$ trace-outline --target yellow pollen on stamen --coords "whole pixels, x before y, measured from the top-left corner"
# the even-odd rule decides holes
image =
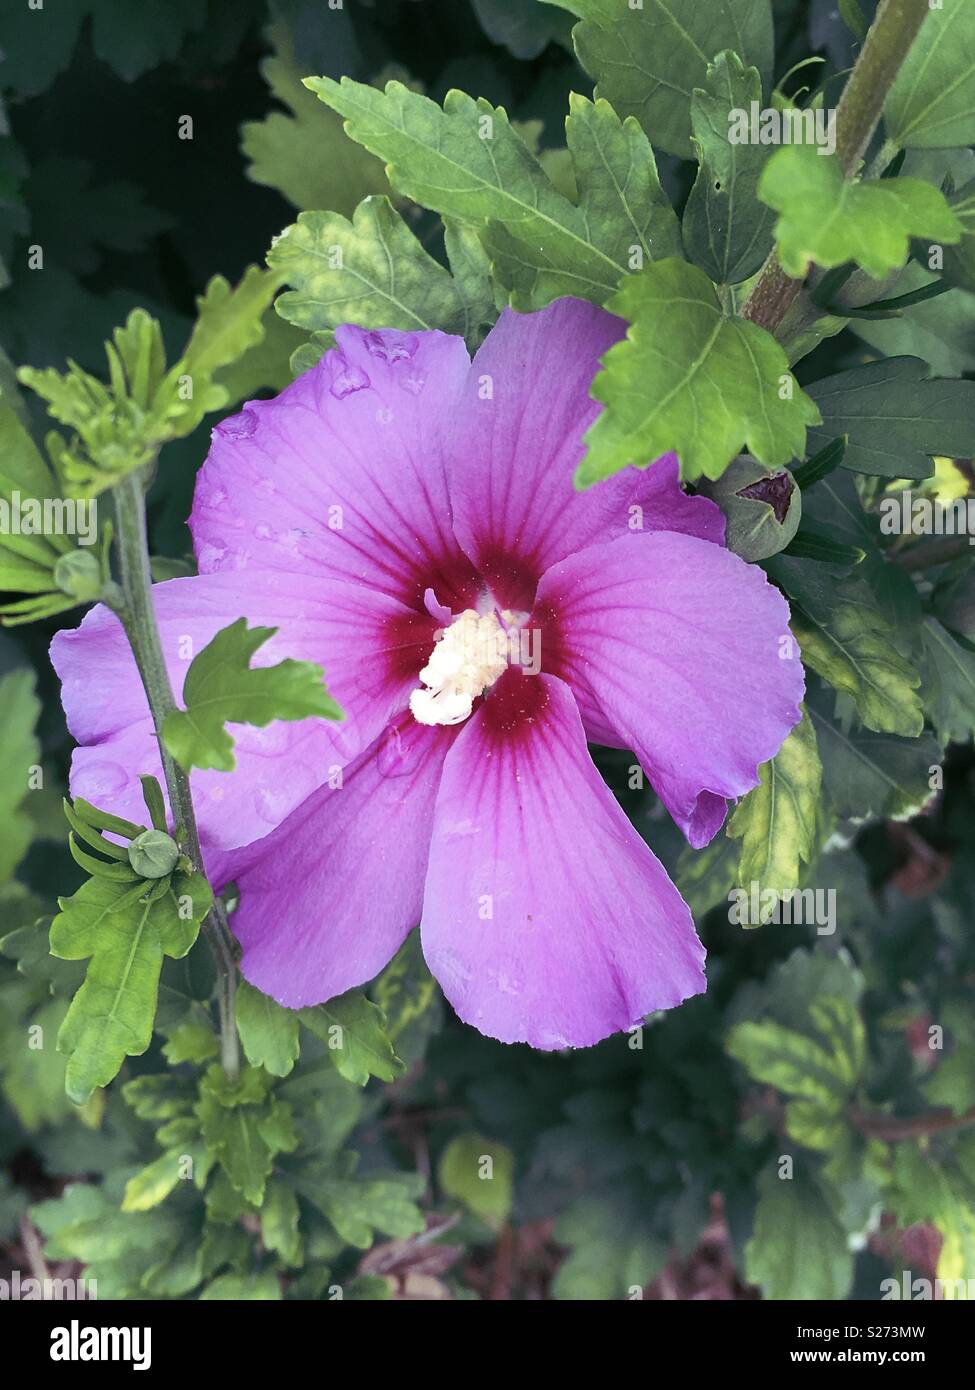
[[[411,692],[410,709],[417,722],[429,726],[458,724],[471,715],[474,700],[499,678],[508,665],[508,637],[495,612],[481,615],[471,608],[463,612],[439,635],[427,664],[418,674],[423,687]]]

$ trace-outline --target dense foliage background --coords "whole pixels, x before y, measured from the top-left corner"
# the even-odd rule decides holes
[[[599,753],[600,770],[692,903],[709,953],[708,995],[586,1052],[549,1056],[483,1039],[444,1008],[413,938],[368,994],[386,1013],[359,1014],[358,1052],[337,1062],[322,1030],[295,1032],[251,1020],[244,1039],[251,1066],[232,1096],[221,1077],[207,1003],[213,983],[205,950],[166,962],[153,1046],[80,1106],[68,1098],[56,1034],[85,965],[48,956],[46,930],[57,904],[85,879],[67,848],[62,806],[71,747],[46,651],[55,627],[77,621],[78,609],[0,631],[0,1277],[14,1270],[97,1276],[100,1297],[329,1298],[878,1298],[885,1277],[975,1278],[975,955],[971,927],[975,893],[975,677],[970,562],[893,565],[859,511],[844,531],[841,507],[891,482],[842,470],[809,515],[832,527],[833,562],[852,541],[872,551],[884,643],[911,645],[922,601],[946,623],[959,676],[921,664],[927,733],[858,726],[814,676],[810,703],[821,719],[820,831],[802,883],[836,892],[836,932],[782,923],[746,930],[729,922],[726,894],[738,871],[734,838],[693,856],[649,790],[632,787],[630,754]],[[340,117],[299,83],[309,73],[379,85],[393,77],[440,102],[455,87],[504,107],[558,189],[574,195],[563,125],[571,91],[592,96],[592,82],[575,59],[567,9],[520,0],[205,0],[133,5],[116,0],[5,0],[0,34],[0,385],[14,393],[13,366],[78,366],[104,377],[104,341],[137,305],[159,320],[170,362],[179,356],[213,275],[236,285],[301,210],[351,215],[364,197],[387,194],[423,247],[445,265],[441,219],[390,189],[382,163],[344,133]],[[801,360],[796,375],[805,385],[888,352],[923,358],[940,378],[969,378],[975,368],[975,285],[969,263],[949,291],[890,318],[853,318]],[[824,61],[784,82],[839,90],[873,6],[774,0],[776,78],[812,55]],[[184,519],[217,413],[165,447],[148,501],[155,577],[188,572],[193,558]],[[278,390],[328,342],[298,308],[287,323],[269,304],[259,333],[214,378],[225,387],[224,414],[242,399]],[[973,485],[970,458],[942,459],[935,475],[908,473],[928,496],[966,496]],[[656,152],[665,194],[682,211],[697,171],[673,142]],[[882,447],[912,455],[950,452],[941,437],[897,436],[880,420]],[[40,398],[25,390],[17,398],[39,443],[50,428]],[[915,151],[916,172],[939,183],[949,160]],[[262,1157],[241,1169],[239,1135],[260,1136]],[[179,1182],[167,1154],[194,1154],[193,1181]],[[467,313],[473,340],[495,307]],[[929,278],[912,263],[898,294]],[[29,791],[19,777],[26,764],[44,768]],[[964,183],[971,151],[953,152]]]

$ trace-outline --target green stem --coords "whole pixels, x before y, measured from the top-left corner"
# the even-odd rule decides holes
[[[119,590],[105,597],[123,623],[144,687],[155,730],[178,838],[195,869],[203,875],[205,871],[188,775],[170,755],[162,738],[162,726],[167,714],[177,708],[164,659],[151,594],[152,583],[148,555],[143,470],[136,470],[124,478],[113,491],[117,528],[116,542],[119,565]],[[235,1018],[236,962],[233,940],[222,905],[216,902],[202,924],[217,967],[222,1066],[232,1080],[239,1074],[239,1055]]]
[[[875,131],[887,96],[929,10],[928,0],[882,0],[876,17],[841,97],[836,112],[836,156],[847,179],[855,174]],[[803,280],[786,276],[773,250],[763,267],[741,311],[741,315],[775,333],[803,288]]]

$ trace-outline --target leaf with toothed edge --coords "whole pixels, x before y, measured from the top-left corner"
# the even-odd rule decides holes
[[[634,115],[660,148],[685,158],[693,157],[690,108],[694,89],[705,85],[707,65],[721,50],[734,50],[746,64],[757,66],[764,80],[771,76],[773,53],[772,9],[769,0],[713,0],[707,4],[687,4],[682,0],[643,0],[638,7],[627,5],[624,0],[544,0],[570,11],[581,20],[572,33],[579,62],[597,84],[597,95],[610,101],[622,116]]]
[[[243,617],[219,632],[191,663],[182,692],[187,708],[169,712],[163,724],[163,739],[169,752],[184,767],[212,768],[227,772],[234,770],[233,739],[223,726],[227,723],[247,723],[262,727],[276,719],[297,720],[309,717],[342,718],[342,711],[324,688],[322,669],[313,663],[288,659],[272,667],[250,668],[250,658],[278,629],[256,627],[249,630]]]
[[[391,184],[400,193],[454,221],[476,228],[516,309],[531,310],[570,293],[602,304],[640,259],[677,254],[680,249],[678,222],[661,188],[650,143],[635,121],[622,121],[609,105],[572,94],[566,131],[577,187],[577,202],[571,202],[552,183],[541,164],[509,122],[505,111],[453,89],[442,106],[394,81],[384,91],[344,78],[340,83],[325,77],[307,79],[307,85],[345,118],[350,135],[386,161]]]
[[[683,479],[718,478],[744,445],[757,460],[771,468],[805,455],[806,428],[820,422],[819,410],[791,376],[785,354],[773,337],[757,325],[737,317],[725,317],[712,282],[701,270],[673,258],[652,264],[627,280],[606,307],[631,323],[626,338],[609,349],[590,393],[607,406],[586,435],[587,452],[577,471],[576,486],[587,487],[633,464],[640,466],[673,450],[679,455]]]

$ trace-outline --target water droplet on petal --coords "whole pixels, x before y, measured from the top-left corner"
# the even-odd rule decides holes
[[[351,364],[340,354],[336,354],[333,360],[334,375],[330,388],[330,393],[338,399],[343,399],[349,395],[370,386],[370,380],[366,373],[356,366]]]
[[[226,559],[228,552],[226,545],[218,544],[204,543],[199,546],[198,557],[199,568],[203,573],[221,566]]]
[[[272,528],[266,523],[259,523],[254,529],[254,534],[255,538],[260,540],[273,538],[274,532]]]
[[[264,477],[259,480],[255,485],[254,489],[255,493],[265,497],[271,497],[276,495],[277,490],[275,484],[271,479]]]
[[[378,762],[380,773],[385,777],[401,777],[409,774],[415,760],[409,749],[404,745],[399,729],[394,725],[389,725],[383,735],[378,752]]]
[[[118,795],[128,784],[130,778],[124,767],[114,762],[106,761],[96,761],[85,764],[72,779],[72,793],[96,804],[102,799]]]
[[[302,541],[307,539],[308,533],[298,528],[292,528],[285,532],[282,538],[282,542],[286,550],[293,555],[297,555],[302,553]]]
[[[408,373],[402,375],[397,378],[400,386],[414,396],[419,396],[425,387],[427,379],[425,375],[414,369]]]
[[[234,439],[244,438],[253,435],[257,427],[257,416],[255,411],[249,406],[237,415],[229,417],[218,424],[215,429],[225,438]]]
[[[254,794],[254,806],[259,817],[269,825],[277,825],[284,819],[288,812],[290,800],[289,794],[266,785],[256,787]]]
[[[418,346],[418,340],[415,334],[386,330],[366,333],[364,341],[366,348],[372,356],[392,364],[413,358]]]
[[[286,753],[294,736],[292,724],[284,721],[275,721],[266,726],[246,726],[236,732],[236,746],[241,753],[252,753],[267,756],[276,756]]]

